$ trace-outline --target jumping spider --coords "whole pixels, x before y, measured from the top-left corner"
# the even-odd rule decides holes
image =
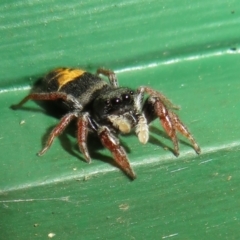
[[[20,108],[23,104],[29,100],[55,101],[60,100],[62,104],[68,109],[67,114],[62,117],[58,125],[52,131],[49,136],[44,148],[38,154],[43,155],[51,146],[55,137],[59,136],[73,119],[77,119],[77,139],[80,151],[82,152],[87,162],[90,163],[91,159],[86,145],[89,130],[95,132],[99,137],[101,142],[112,154],[114,159],[118,165],[130,178],[134,179],[136,176],[129,163],[127,155],[124,149],[120,144],[117,134],[121,133],[125,134],[130,132],[133,127],[140,142],[146,144],[149,138],[149,125],[154,119],[158,118],[167,134],[173,142],[175,155],[179,155],[179,150],[178,141],[176,133],[177,131],[190,140],[196,153],[200,154],[200,148],[189,131],[176,114],[171,109],[177,108],[163,94],[149,87],[142,86],[134,90],[127,87],[119,87],[117,78],[114,72],[102,68],[98,69],[96,75],[80,69],[64,68],[57,68],[46,75],[42,80],[42,92],[32,92],[19,103],[13,106],[14,109]],[[109,80],[110,84],[98,76],[101,74],[107,76]],[[144,94],[148,94],[147,100],[143,101]]]

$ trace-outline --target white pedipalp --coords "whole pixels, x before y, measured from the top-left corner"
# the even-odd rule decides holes
[[[140,142],[144,144],[146,144],[148,142],[149,136],[149,130],[148,126],[147,121],[144,115],[140,115],[138,119],[138,122],[136,126],[136,130],[135,131],[137,135]]]
[[[121,132],[125,134],[130,132],[131,130],[131,124],[129,120],[125,117],[122,114],[121,116],[115,115],[112,115],[108,116],[108,118],[112,123],[114,127],[118,128]]]

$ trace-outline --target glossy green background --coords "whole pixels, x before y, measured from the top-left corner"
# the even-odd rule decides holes
[[[0,239],[47,239],[49,233],[54,233],[56,239],[237,239],[240,233],[239,190],[240,174],[240,140],[239,127],[240,109],[239,104],[240,48],[240,2],[236,0],[192,1],[188,0],[180,1],[138,1],[83,1],[8,1],[2,0],[0,4],[0,54],[1,58],[0,79],[0,100],[1,114],[0,139]],[[14,111],[9,109],[10,105],[17,102],[28,93],[29,88],[39,76],[57,66],[78,66],[94,72],[99,65],[112,69],[117,73],[121,85],[135,88],[141,85],[147,85],[161,91],[175,103],[181,106],[180,116],[184,123],[189,127],[202,148],[202,154],[198,157],[186,140],[180,136],[181,155],[176,159],[171,152],[172,144],[163,131],[158,121],[153,122],[150,142],[146,145],[141,145],[135,136],[121,136],[121,140],[127,151],[138,178],[132,182],[118,169],[111,165],[111,157],[107,150],[101,149],[96,141],[91,142],[90,148],[93,161],[90,165],[86,164],[77,149],[76,140],[73,135],[74,129],[70,129],[55,141],[51,149],[41,158],[36,156],[48,132],[59,120],[49,115],[35,103],[29,102],[25,109]]]

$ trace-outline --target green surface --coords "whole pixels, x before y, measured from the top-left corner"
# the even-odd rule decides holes
[[[50,232],[56,234],[54,239],[238,239],[240,234],[239,226],[240,138],[239,130],[240,109],[239,104],[240,48],[240,2],[236,0],[228,1],[169,1],[78,1],[0,1],[0,54],[1,58],[0,81],[0,102],[1,112],[0,141],[0,239],[47,239]],[[49,131],[59,120],[48,115],[35,102],[28,102],[25,109],[14,111],[9,109],[10,105],[17,102],[28,93],[29,88],[37,78],[49,70],[59,66],[79,66],[94,72],[97,67],[102,66],[116,70],[121,85],[135,87],[147,85],[161,91],[175,103],[181,106],[180,117],[192,132],[202,148],[202,154],[198,157],[186,140],[180,137],[180,157],[175,158],[171,152],[172,144],[156,120],[151,127],[151,138],[147,145],[141,145],[135,136],[121,136],[121,141],[127,150],[132,166],[137,174],[137,180],[131,181],[117,168],[111,165],[110,154],[93,141],[90,148],[93,161],[90,165],[86,164],[78,150],[71,128],[56,141],[48,152],[40,158],[36,155]]]

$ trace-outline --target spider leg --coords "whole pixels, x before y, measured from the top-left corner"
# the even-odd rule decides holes
[[[103,126],[101,127],[99,127],[98,132],[99,137],[102,143],[112,154],[115,161],[118,165],[131,179],[135,179],[137,177],[136,176],[131,167],[128,160],[127,155],[124,149],[120,144],[118,139],[113,135],[107,127]]]
[[[141,94],[144,94],[144,92],[154,97],[154,96],[159,98],[164,105],[169,109],[179,110],[180,108],[180,107],[172,103],[170,99],[169,99],[164,95],[162,93],[155,90],[151,88],[144,86],[138,88],[138,92]]]
[[[90,163],[91,161],[91,159],[88,151],[87,144],[88,128],[88,114],[86,113],[80,117],[78,118],[77,127],[77,136],[79,148],[80,150],[83,154],[87,162]]]
[[[10,106],[14,109],[14,110],[19,108],[29,100],[50,100],[52,101],[60,99],[74,103],[73,104],[75,109],[80,110],[82,110],[82,107],[80,103],[71,95],[61,92],[51,92],[49,93],[31,93],[21,100],[18,104]]]
[[[160,93],[148,87],[141,87],[137,90],[140,92],[144,92],[149,94],[150,96],[145,102],[143,107],[143,111],[146,117],[148,123],[149,123],[158,117],[161,122],[164,129],[173,142],[175,155],[178,156],[179,154],[179,150],[178,141],[176,133],[178,131],[190,141],[193,146],[194,150],[199,154],[201,150],[197,143],[190,132],[187,128],[181,121],[177,115],[169,109],[176,109],[177,107],[170,102],[167,98]]]
[[[177,157],[179,154],[179,146],[177,137],[176,133],[176,129],[173,121],[170,116],[169,112],[163,103],[157,98],[150,97],[149,100],[154,109],[154,115],[155,113],[161,122],[163,127],[167,134],[171,139],[173,143],[174,147],[174,152]]]
[[[97,73],[95,74],[99,75],[101,74],[108,77],[110,83],[113,87],[117,88],[119,86],[118,81],[116,75],[113,71],[109,70],[110,69],[99,68],[98,70],[97,68]]]
[[[74,111],[73,113],[69,113],[64,116],[60,121],[58,125],[53,129],[49,136],[44,148],[38,153],[39,156],[43,155],[50,147],[52,144],[54,139],[62,133],[69,124],[74,118],[77,118],[77,115]]]
[[[172,121],[173,121],[176,128],[180,133],[188,139],[189,139],[189,140],[193,146],[193,147],[197,154],[200,154],[201,152],[201,150],[194,138],[191,134],[189,130],[187,128],[181,121],[177,115],[173,112],[170,112],[170,114]]]

